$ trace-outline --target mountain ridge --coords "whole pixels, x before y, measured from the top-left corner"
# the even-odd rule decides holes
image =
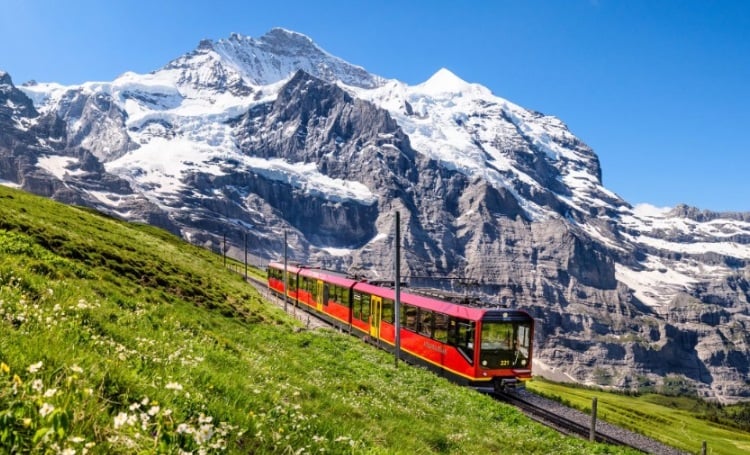
[[[203,40],[197,49],[146,75],[126,73],[111,83],[90,83],[69,87],[40,83],[20,88],[44,115],[56,117],[65,124],[65,147],[36,152],[36,161],[22,162],[19,148],[6,147],[0,179],[58,199],[68,198],[125,218],[156,223],[192,241],[216,250],[225,234],[237,255],[245,237],[264,258],[280,254],[283,231],[289,232],[293,259],[385,278],[392,274],[393,214],[397,210],[403,214],[406,276],[469,277],[481,283],[475,290],[497,304],[524,305],[538,318],[538,358],[582,382],[637,389],[639,381],[657,381],[678,371],[704,395],[729,400],[750,397],[744,378],[750,369],[750,341],[747,335],[750,268],[750,226],[748,214],[723,215],[679,206],[669,213],[632,206],[602,185],[602,170],[596,153],[568,130],[561,119],[526,110],[442,68],[424,83],[410,86],[396,80],[386,80],[328,54],[303,35],[276,28],[257,40],[237,34],[216,42]],[[46,177],[46,189],[24,176]]]

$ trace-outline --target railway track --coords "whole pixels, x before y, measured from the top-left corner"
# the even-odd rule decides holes
[[[562,433],[573,436],[581,437],[589,440],[591,416],[525,390],[520,390],[515,392],[498,394],[491,391],[487,392],[497,399],[517,407],[529,417]],[[661,455],[683,455],[687,453],[661,443],[651,438],[599,420],[596,424],[595,441],[603,443],[627,447],[647,453]]]
[[[492,393],[493,396],[499,400],[509,403],[518,408],[529,417],[564,434],[581,437],[587,439],[590,437],[590,427],[578,421],[564,417],[554,411],[538,405],[518,394],[513,392],[506,393]],[[595,432],[595,441],[614,445],[625,446],[637,449],[628,443],[617,438],[600,432]]]

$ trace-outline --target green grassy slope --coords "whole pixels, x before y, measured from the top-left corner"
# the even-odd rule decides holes
[[[515,409],[406,365],[395,367],[392,357],[353,338],[327,330],[305,331],[297,322],[264,300],[239,277],[223,268],[221,258],[151,227],[125,223],[85,209],[70,207],[0,186],[0,453],[229,453],[555,453],[560,454],[629,453],[623,450],[564,437],[525,418]]]
[[[607,421],[638,432],[690,453],[700,453],[703,441],[707,443],[708,453],[716,455],[750,454],[750,433],[742,430],[736,425],[731,426],[726,423],[720,423],[710,420],[708,412],[716,412],[717,408],[696,398],[646,394],[639,396],[631,396],[535,380],[527,386],[531,390],[563,402],[586,412],[590,412],[592,398],[597,397],[597,413],[600,418]]]

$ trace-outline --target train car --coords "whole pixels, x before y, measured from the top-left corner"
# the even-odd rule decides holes
[[[434,298],[401,291],[400,298],[400,351],[403,358],[409,362],[422,365],[458,383],[470,386],[503,390],[521,385],[531,377],[533,318],[523,310],[479,308],[469,307]],[[392,352],[396,349],[395,293],[394,289],[352,279],[337,273],[301,266],[287,267],[290,284],[289,297],[293,295],[296,302],[337,326]],[[283,264],[272,262],[269,266],[269,287],[283,296]]]
[[[270,289],[276,293],[279,297],[283,298],[285,289],[284,282],[284,264],[273,263],[268,266],[267,273],[268,285]],[[287,274],[287,282],[286,291],[287,295],[292,301],[296,301],[298,296],[297,293],[297,276],[300,270],[299,266],[295,264],[287,264],[286,270]]]

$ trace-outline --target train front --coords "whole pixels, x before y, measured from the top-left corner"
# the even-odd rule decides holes
[[[525,381],[531,379],[532,346],[534,322],[532,317],[524,311],[518,310],[493,310],[486,312],[481,321],[481,327],[479,333],[478,373],[480,377],[491,377],[495,391],[503,391],[523,386]]]

